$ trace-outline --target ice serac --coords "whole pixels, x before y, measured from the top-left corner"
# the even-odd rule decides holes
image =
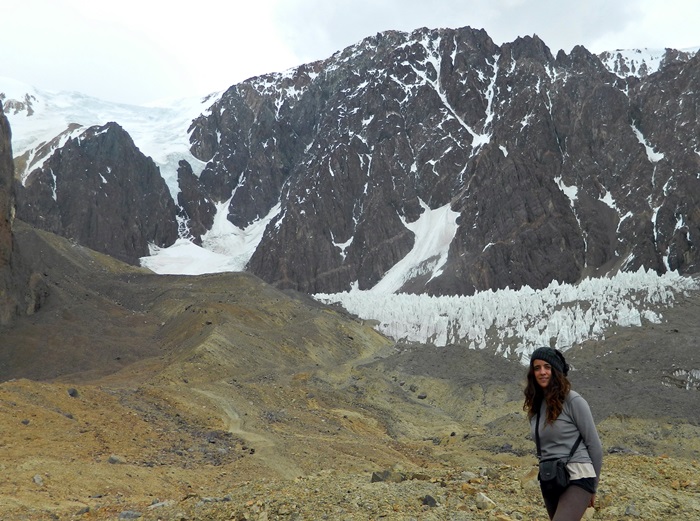
[[[24,184],[17,183],[18,217],[34,226],[72,239],[99,252],[106,253],[126,262],[137,263],[139,258],[149,253],[149,244],[168,246],[174,243],[178,236],[175,205],[160,172],[152,160],[141,153],[129,135],[116,122],[82,129],[44,160],[42,166],[32,171],[26,178]]]
[[[372,288],[415,248],[416,237],[405,224],[417,221],[424,211],[421,200],[432,210],[448,205],[458,215],[458,227],[440,271],[408,280],[399,291],[436,294],[469,294],[486,289],[545,287],[552,281],[574,282],[593,274],[646,269],[692,273],[699,271],[700,215],[697,210],[700,193],[700,121],[697,117],[700,54],[666,51],[664,59],[645,65],[644,74],[625,74],[623,68],[640,67],[621,55],[613,65],[580,46],[554,57],[541,38],[524,37],[498,47],[485,32],[469,28],[380,33],[321,61],[281,73],[253,78],[232,88],[191,126],[192,153],[207,164],[199,182],[214,201],[230,200],[229,220],[241,227],[266,215],[275,203],[282,205],[248,264],[248,269],[276,286],[310,292],[331,292]]]

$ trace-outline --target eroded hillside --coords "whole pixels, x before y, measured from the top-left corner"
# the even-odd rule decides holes
[[[444,348],[397,345],[342,310],[323,306],[305,296],[278,291],[249,274],[221,274],[198,277],[160,276],[119,262],[48,233],[17,223],[16,236],[23,253],[49,289],[43,307],[0,331],[0,462],[4,477],[0,484],[0,514],[3,519],[286,519],[543,519],[534,472],[534,449],[521,408],[522,366],[487,353],[451,346]],[[696,392],[669,385],[659,373],[681,356],[686,366],[697,359],[699,297],[694,294],[669,311],[662,325],[612,332],[606,340],[569,352],[577,370],[571,379],[592,405],[606,450],[604,475],[593,519],[618,519],[635,512],[643,519],[689,519],[698,511],[700,439]]]

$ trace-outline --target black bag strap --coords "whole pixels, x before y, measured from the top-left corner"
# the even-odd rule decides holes
[[[541,457],[541,453],[539,432],[539,428],[541,409],[541,403],[538,408],[536,420],[535,433],[535,438],[537,450],[537,456],[539,460]],[[580,434],[573,446],[571,450],[567,459],[567,463],[576,451],[578,447],[582,441],[582,435]]]
[[[541,402],[538,406],[537,414],[536,418],[535,435],[536,440],[537,456],[539,460],[541,456],[540,440],[539,433],[539,428],[541,408]]]

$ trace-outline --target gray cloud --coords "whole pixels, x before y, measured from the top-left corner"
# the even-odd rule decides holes
[[[429,2],[422,0],[362,0],[330,2],[326,0],[279,0],[275,20],[282,37],[295,53],[304,61],[323,58],[370,35],[389,29],[408,31],[421,27],[470,27],[484,30],[499,44],[513,40],[520,36],[537,34],[555,54],[560,48],[568,52],[577,44],[587,46],[639,22],[643,14],[641,8],[644,1],[610,2],[606,0],[571,1],[553,0],[433,0]]]
[[[470,27],[485,30],[498,45],[521,36],[537,34],[555,54],[560,48],[567,52],[579,43],[594,53],[621,48],[700,47],[697,24],[700,19],[700,3],[696,0],[627,0],[620,2],[605,0],[264,0],[248,1],[200,0],[191,6],[165,0],[126,0],[113,4],[82,0],[3,0],[3,17],[9,21],[0,32],[0,75],[52,90],[74,90],[110,100],[140,103],[153,98],[207,94],[258,74],[282,70],[328,56],[375,33],[392,29],[409,32],[419,27]]]

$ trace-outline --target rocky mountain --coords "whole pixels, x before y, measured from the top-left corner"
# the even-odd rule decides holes
[[[325,59],[290,70],[249,79],[209,99],[187,127],[179,126],[174,132],[189,139],[190,150],[158,164],[179,210],[180,235],[213,250],[222,249],[211,231],[217,212],[225,212],[233,234],[250,235],[253,227],[260,230],[246,252],[246,269],[280,288],[329,293],[356,288],[452,295],[492,288],[544,287],[552,281],[574,282],[587,276],[642,267],[660,272],[696,273],[699,268],[700,215],[697,211],[700,194],[697,94],[692,87],[699,77],[700,58],[696,52],[668,50],[656,54],[616,52],[595,56],[581,46],[555,56],[536,35],[497,46],[485,31],[466,29],[419,29],[411,33],[389,31],[368,38]],[[172,239],[173,207],[168,203],[153,209],[161,224],[144,230],[139,249],[124,250],[124,240],[111,240],[123,258],[132,257],[147,243],[168,244]],[[44,195],[45,206],[37,207],[32,223],[51,222],[52,202]],[[49,195],[51,175],[44,163],[35,177]],[[68,227],[62,233],[85,242]],[[106,252],[104,239],[90,243]]]
[[[44,161],[42,168],[33,170],[22,183],[18,183],[17,197],[18,217],[30,224],[75,240],[79,243],[131,263],[138,263],[138,259],[149,254],[149,242],[161,247],[172,244],[178,236],[175,205],[155,163],[140,152],[127,132],[114,122],[82,129],[79,135],[70,138]]]
[[[234,86],[192,127],[193,154],[208,163],[199,180],[217,200],[234,191],[228,218],[241,227],[266,214],[280,198],[283,203],[250,261],[249,269],[271,282],[312,292],[371,288],[417,245],[409,227],[422,213],[447,206],[457,214],[447,256],[423,258],[400,290],[441,294],[469,294],[479,289],[544,285],[553,280],[572,282],[601,268],[697,271],[698,195],[697,121],[694,115],[695,95],[688,85],[698,73],[698,59],[674,60],[646,78],[616,76],[582,46],[555,58],[538,38],[522,38],[498,48],[484,31],[465,30],[419,30],[411,34],[389,32],[369,38],[323,62],[296,69],[291,75],[265,78]]]

